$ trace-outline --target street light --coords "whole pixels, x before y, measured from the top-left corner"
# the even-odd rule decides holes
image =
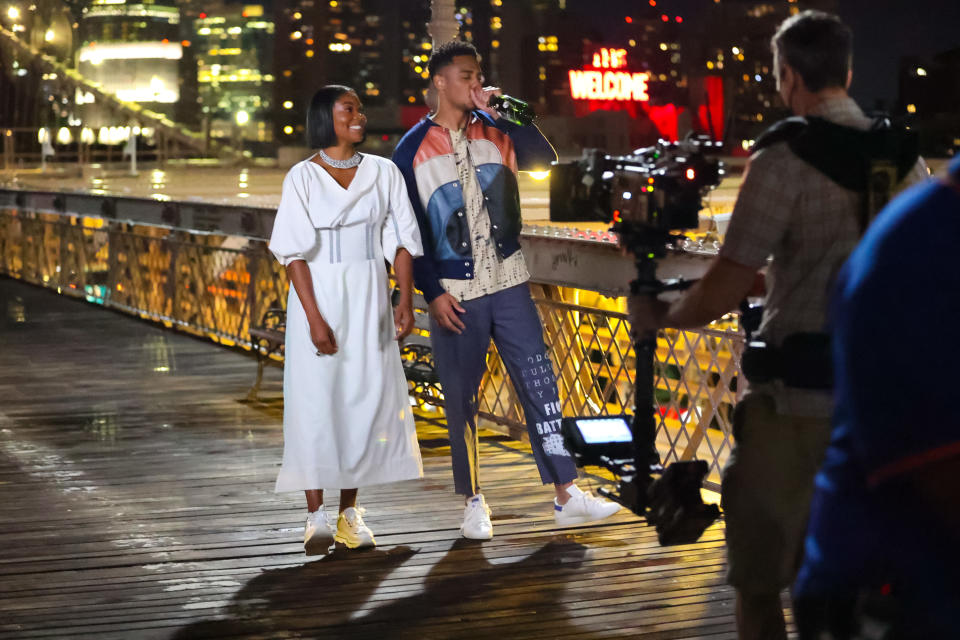
[[[12,20],[17,20],[20,16],[19,9],[13,6],[9,6],[7,13],[7,16]]]
[[[242,126],[249,122],[249,114],[245,111],[238,111],[235,116],[237,124]]]

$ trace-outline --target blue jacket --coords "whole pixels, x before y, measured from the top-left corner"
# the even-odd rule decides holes
[[[424,255],[414,260],[415,284],[429,302],[444,292],[440,279],[472,279],[474,263],[462,190],[453,152],[453,145],[448,131],[425,117],[401,138],[393,157],[405,180],[409,196],[418,220],[424,247]],[[555,151],[536,126],[521,127],[500,119],[495,121],[483,112],[475,111],[466,128],[468,152],[475,168],[491,223],[491,232],[501,257],[506,258],[520,249],[519,238],[522,226],[517,178],[517,170],[547,169],[557,157]]]

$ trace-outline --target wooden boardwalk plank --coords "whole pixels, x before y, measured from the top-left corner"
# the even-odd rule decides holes
[[[541,488],[528,446],[488,433],[481,443],[483,490],[492,506],[496,538],[480,544],[458,537],[463,502],[452,493],[446,432],[434,424],[418,423],[426,478],[362,491],[360,499],[380,546],[375,550],[306,558],[300,545],[304,512],[303,495],[272,492],[282,450],[280,370],[267,369],[261,403],[242,403],[256,367],[250,357],[0,277],[0,499],[0,637],[33,638],[531,638],[734,638],[733,592],[724,582],[723,524],[714,525],[696,545],[659,547],[653,531],[627,512],[599,524],[560,530],[553,525],[549,486]],[[25,309],[24,322],[6,310]]]

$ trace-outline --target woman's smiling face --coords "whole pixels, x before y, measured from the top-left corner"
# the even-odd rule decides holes
[[[345,142],[356,145],[364,140],[367,119],[363,111],[363,106],[357,94],[351,91],[340,96],[333,105],[332,112],[335,135],[340,142]]]

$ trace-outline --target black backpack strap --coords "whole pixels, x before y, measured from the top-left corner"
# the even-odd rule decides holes
[[[894,127],[885,119],[875,120],[872,129],[862,130],[836,124],[820,118],[807,118],[808,126],[801,133],[788,141],[791,150],[801,159],[840,186],[865,195],[859,218],[860,228],[864,232],[872,217],[890,200],[895,188],[906,176],[919,159],[917,134],[903,127]]]
[[[800,117],[792,117],[777,122],[762,133],[757,139],[752,147],[751,152],[756,152],[762,149],[781,142],[788,142],[800,135],[807,129],[807,119]]]

